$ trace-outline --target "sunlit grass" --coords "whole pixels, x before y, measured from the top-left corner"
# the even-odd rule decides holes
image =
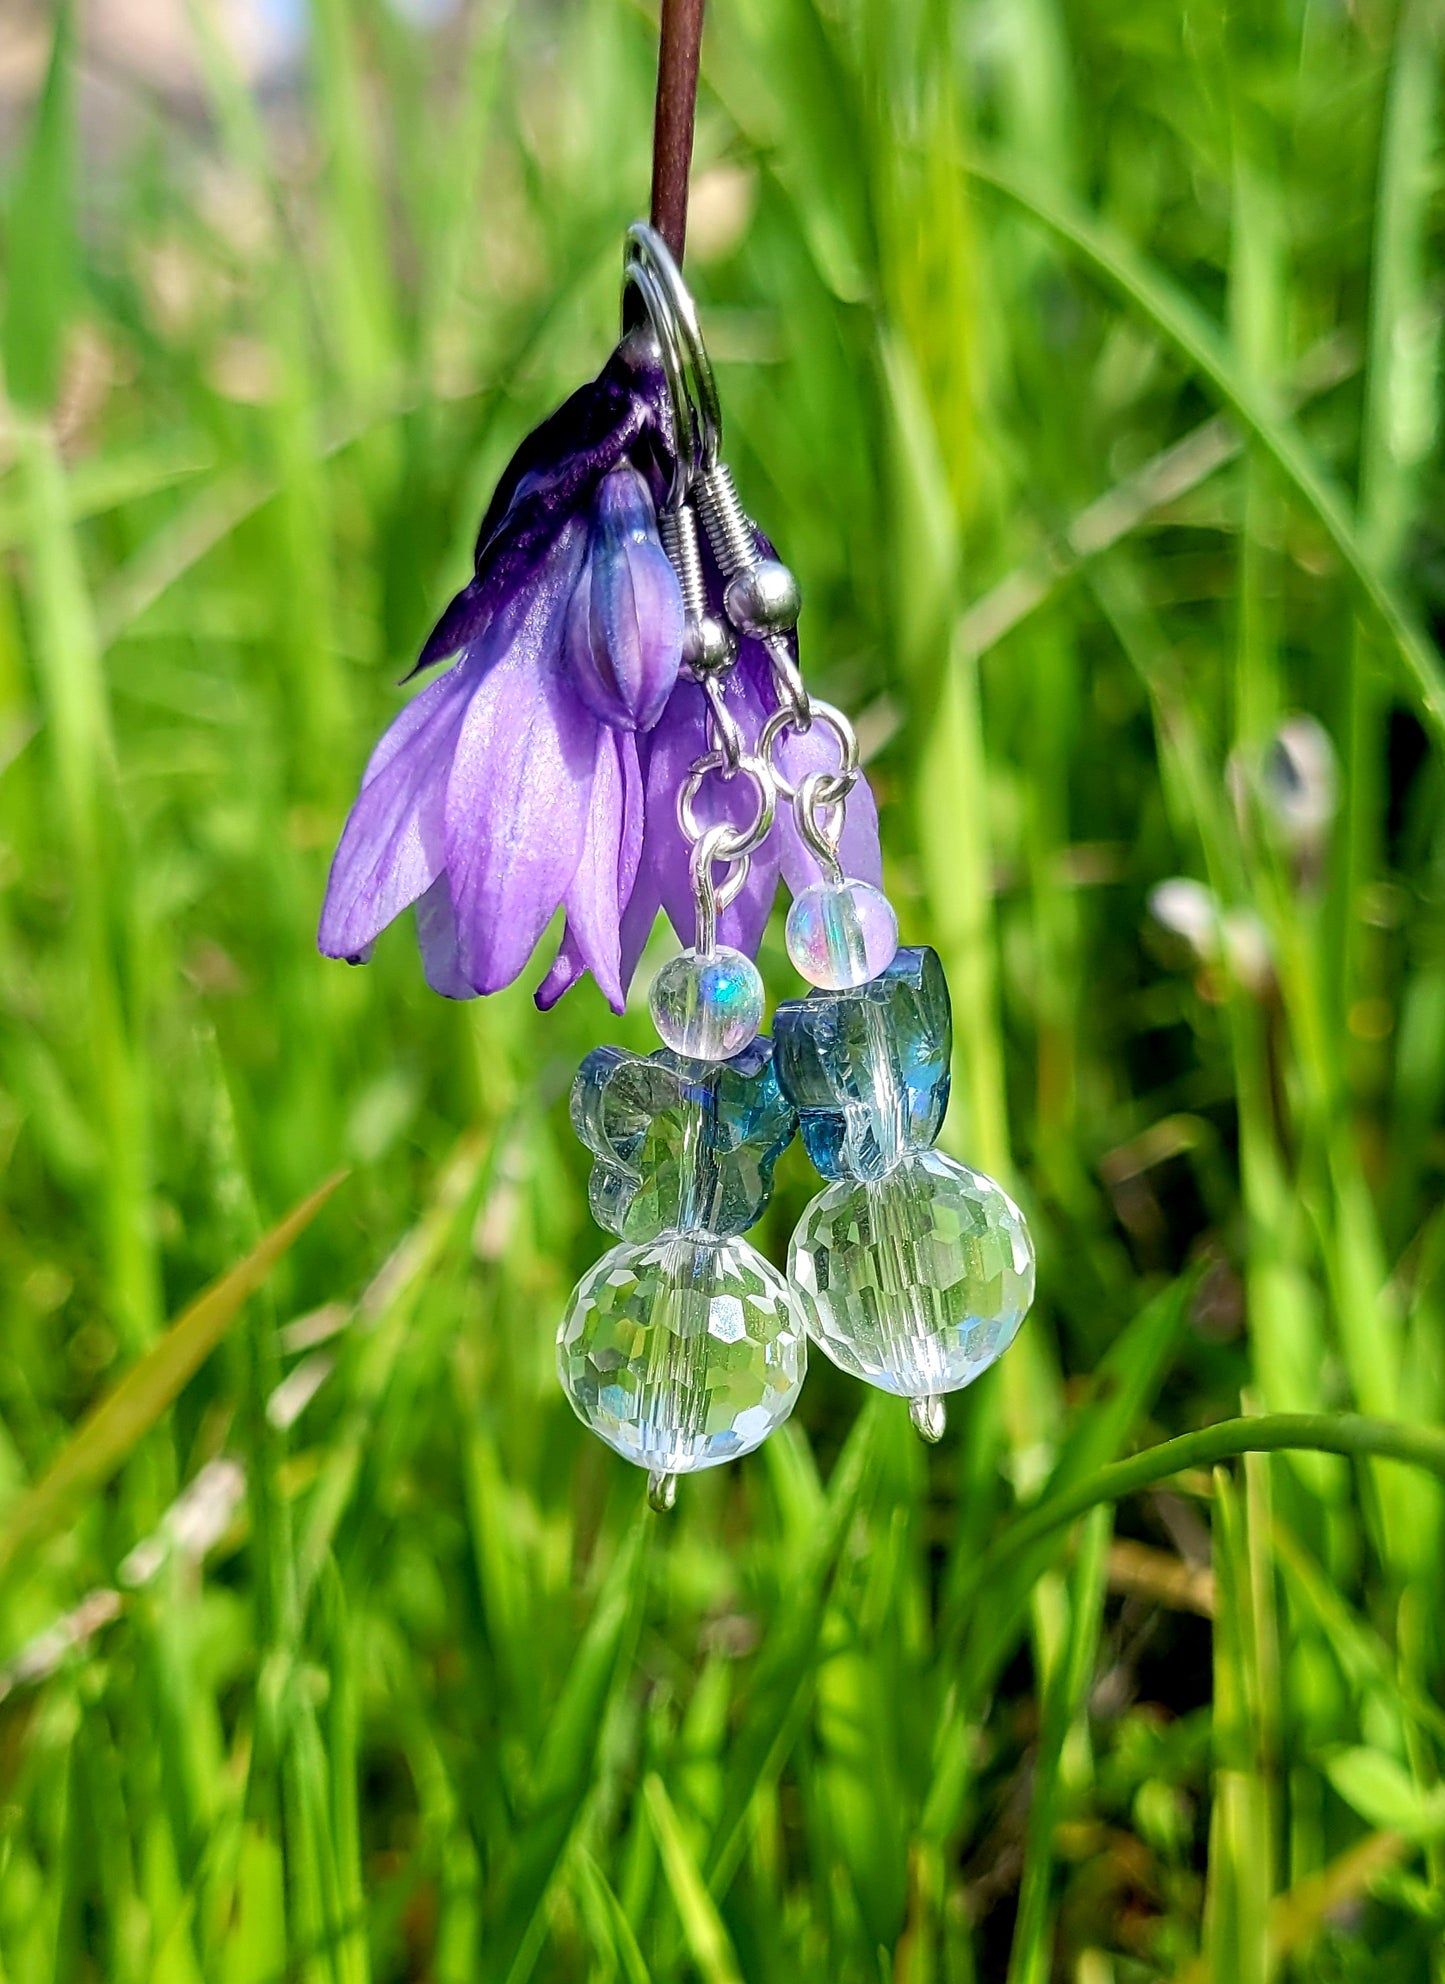
[[[360,972],[322,961],[312,939],[328,856],[357,777],[511,448],[610,348],[623,234],[646,189],[654,23],[625,0],[471,8],[429,33],[380,0],[317,0],[295,82],[250,88],[207,0],[194,0],[193,101],[133,88],[118,132],[88,125],[84,44],[65,34],[5,174],[4,425],[0,437],[0,1498],[0,1978],[178,1984],[382,1979],[1044,1980],[1445,1980],[1444,1425],[1445,928],[1438,422],[1441,32],[1435,5],[1145,9],[1110,0],[712,0],[691,256],[744,498],[803,578],[809,678],[861,720],[905,935],[939,946],[954,990],[958,1056],[948,1146],[1010,1181],[1039,1240],[1040,1302],[1020,1341],[925,1451],[901,1411],[816,1360],[796,1419],[755,1458],[686,1484],[669,1519],[645,1511],[642,1479],[581,1432],[554,1383],[551,1337],[569,1285],[601,1248],[564,1102],[575,1062],[601,1039],[649,1044],[644,1009],[616,1022],[589,988],[540,1018],[525,986],[469,1009],[431,998],[404,929]],[[242,1308],[233,1268],[338,1168],[351,1174]],[[758,1239],[776,1260],[811,1187],[795,1151]],[[775,997],[793,989],[776,930],[762,960]]]

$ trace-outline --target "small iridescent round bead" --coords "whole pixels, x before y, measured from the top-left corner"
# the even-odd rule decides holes
[[[789,956],[800,974],[815,986],[830,991],[863,985],[888,967],[897,952],[899,932],[896,914],[883,892],[860,880],[845,880],[839,883],[823,882],[808,887],[795,898],[787,917],[786,940]]]
[[[764,1009],[764,986],[756,967],[742,952],[720,945],[709,955],[700,955],[693,949],[684,950],[665,964],[655,978],[649,995],[652,1018],[665,1045],[682,1056],[708,1062],[727,1061],[742,1051],[760,1032]]]

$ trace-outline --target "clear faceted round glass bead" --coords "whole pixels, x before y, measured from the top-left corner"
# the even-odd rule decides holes
[[[575,1289],[557,1336],[560,1381],[579,1418],[625,1459],[656,1472],[675,1474],[707,1468],[751,1452],[790,1415],[806,1370],[806,1336],[787,1284],[775,1268],[742,1238],[718,1240],[673,1231],[648,1244],[617,1246],[592,1267]]]
[[[857,987],[871,980],[888,966],[898,950],[899,933],[896,914],[886,896],[872,885],[855,879],[837,883],[821,882],[804,889],[792,902],[785,929],[788,954],[800,974],[815,986],[831,991]]]
[[[719,946],[709,955],[687,948],[665,963],[654,979],[650,995],[651,1015],[664,1044],[678,1054],[708,1062],[730,1060],[758,1036],[763,1019],[765,996],[761,978],[751,959],[729,946]]]
[[[805,1210],[790,1245],[789,1273],[810,1337],[844,1370],[888,1392],[914,1399],[962,1389],[998,1359],[1011,1343],[1034,1297],[1034,1251],[1023,1215],[997,1182],[933,1150],[911,1153],[879,1182],[838,1181],[819,1194]]]

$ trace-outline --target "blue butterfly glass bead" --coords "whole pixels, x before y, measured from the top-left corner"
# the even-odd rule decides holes
[[[803,1140],[812,1161],[825,1178],[882,1179],[906,1151],[931,1148],[942,1126],[949,1097],[952,1032],[949,994],[941,963],[932,948],[900,949],[879,976],[846,991],[820,991],[778,1007],[774,1023],[774,1049],[780,1081],[799,1114]]]

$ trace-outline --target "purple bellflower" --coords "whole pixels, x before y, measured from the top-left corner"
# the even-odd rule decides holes
[[[694,938],[688,846],[676,820],[676,795],[694,760],[708,749],[703,691],[679,675],[683,620],[680,590],[657,533],[655,502],[670,480],[673,437],[667,392],[653,353],[636,337],[624,341],[602,372],[528,437],[505,472],[479,529],[473,577],[442,614],[412,673],[454,656],[451,666],[401,710],[372,753],[332,864],[318,935],[323,954],[363,962],[381,930],[413,904],[426,979],[436,992],[459,999],[500,990],[518,977],[559,906],[566,912],[562,944],[535,997],[546,1009],[588,969],[617,1012],[661,907],[685,944]],[[754,857],[745,889],[719,920],[719,939],[755,956],[781,873],[795,892],[818,876],[787,807],[780,806],[776,831]],[[755,740],[774,701],[765,650],[745,639],[724,691],[747,739]],[[861,778],[850,797],[840,857],[846,874],[881,881],[875,806]],[[777,762],[791,782],[837,763],[822,726],[781,743]],[[745,781],[711,777],[698,804],[703,818],[741,820],[752,800]],[[703,546],[709,590],[720,607],[723,580]]]

